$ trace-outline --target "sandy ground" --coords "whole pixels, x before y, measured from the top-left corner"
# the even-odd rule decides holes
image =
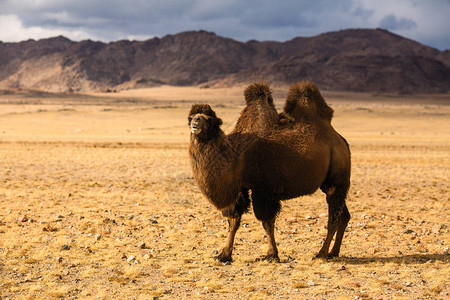
[[[194,298],[219,299],[359,299],[445,299],[450,297],[450,217],[448,212],[450,188],[450,96],[387,97],[364,94],[324,93],[328,102],[335,110],[333,125],[350,143],[352,154],[352,184],[347,202],[352,218],[344,238],[340,258],[328,261],[312,259],[326,235],[327,207],[322,192],[284,202],[282,212],[276,224],[276,232],[281,264],[255,261],[266,252],[267,243],[262,226],[251,214],[245,215],[236,240],[232,264],[222,264],[213,259],[225,242],[227,224],[220,214],[203,199],[192,178],[187,155],[188,136],[187,113],[193,102],[209,102],[224,121],[223,129],[230,132],[243,106],[242,88],[229,89],[161,88],[92,95],[0,94],[0,299],[47,299],[52,298],[79,299],[190,299]],[[281,109],[286,90],[275,89],[276,105]]]

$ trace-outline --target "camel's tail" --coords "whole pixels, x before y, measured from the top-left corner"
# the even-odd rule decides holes
[[[256,82],[251,84],[246,88],[244,92],[245,100],[247,104],[256,100],[264,100],[268,101],[269,105],[273,103],[273,99],[269,84],[265,82]]]
[[[333,114],[333,109],[326,103],[319,90],[315,83],[308,81],[301,81],[292,85],[288,93],[284,109],[284,112],[294,116],[299,113],[303,114],[307,114],[309,116],[314,116],[331,121]]]

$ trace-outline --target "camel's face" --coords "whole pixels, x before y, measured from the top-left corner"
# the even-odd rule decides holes
[[[199,113],[194,115],[189,116],[189,123],[190,129],[192,134],[197,135],[201,134],[202,132],[206,132],[211,122],[211,117],[204,114]]]

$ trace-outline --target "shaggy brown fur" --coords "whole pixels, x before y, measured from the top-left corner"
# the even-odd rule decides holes
[[[200,130],[192,134],[189,149],[190,161],[195,180],[206,198],[217,208],[221,210],[228,208],[236,204],[240,194],[242,185],[241,180],[240,181],[242,164],[239,165],[239,161],[235,147],[228,139],[220,128],[222,120],[216,117],[216,115],[209,105],[203,104],[194,104],[189,114],[189,125],[192,129],[194,127]]]
[[[221,193],[229,195],[223,213],[228,219],[230,226],[227,243],[218,257],[222,261],[230,261],[235,235],[239,227],[241,216],[249,207],[248,189],[252,191],[251,201],[255,215],[261,221],[269,239],[269,249],[265,259],[279,261],[274,232],[275,219],[281,208],[281,201],[312,193],[319,188],[326,194],[329,210],[328,233],[323,246],[317,256],[321,257],[338,256],[343,235],[350,216],[345,201],[350,182],[350,153],[347,143],[333,128],[330,123],[332,110],[325,103],[316,105],[314,109],[307,110],[298,108],[311,107],[321,96],[317,89],[311,89],[309,94],[300,93],[296,103],[293,98],[288,98],[290,110],[287,114],[293,113],[294,122],[290,122],[289,126],[274,124],[257,129],[262,119],[257,117],[271,115],[262,113],[261,107],[272,112],[273,104],[269,103],[269,96],[256,93],[256,99],[246,99],[247,104],[238,123],[249,128],[256,128],[253,134],[247,130],[241,132],[237,129],[226,137],[220,129],[217,135],[208,135],[208,139],[200,139],[198,133],[191,135],[191,149],[204,149],[208,151],[191,151],[191,158],[197,166],[193,169],[196,180],[202,190],[207,190],[201,185],[206,185],[208,189],[213,189],[216,183],[208,184],[204,178],[226,182],[225,190],[221,188]],[[205,193],[212,203],[223,202],[223,197],[217,193]],[[197,164],[201,160],[207,162],[216,160],[209,155],[216,155],[221,158],[217,164]],[[211,147],[215,149],[221,148],[226,154],[227,163],[222,159],[223,155],[210,150]],[[336,239],[333,249],[328,252],[331,241],[336,232]],[[202,114],[190,115],[191,120],[202,119]],[[195,175],[196,171],[208,175]],[[191,129],[197,125],[191,121]],[[231,198],[235,195],[239,196],[235,201]],[[294,85],[291,91],[298,92]],[[256,117],[247,119],[247,114]],[[221,147],[229,147],[228,150]]]
[[[273,128],[277,124],[279,119],[278,114],[274,106],[272,94],[269,85],[264,82],[258,82],[250,85],[244,90],[244,95],[247,106],[243,110],[232,133],[240,132],[238,133],[251,133],[259,135],[263,135]]]
[[[304,118],[315,118],[325,120],[330,123],[333,116],[333,109],[327,105],[318,88],[313,82],[307,81],[302,81],[292,85],[288,93],[283,113],[288,114],[298,121]]]

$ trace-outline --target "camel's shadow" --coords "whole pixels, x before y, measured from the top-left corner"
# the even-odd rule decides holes
[[[435,262],[437,261],[445,263],[450,263],[450,254],[449,253],[445,254],[416,254],[408,255],[390,256],[380,257],[376,256],[372,257],[339,257],[332,260],[334,262],[342,262],[343,264],[356,265],[360,265],[372,263],[386,263],[409,264],[423,264],[429,262]]]

